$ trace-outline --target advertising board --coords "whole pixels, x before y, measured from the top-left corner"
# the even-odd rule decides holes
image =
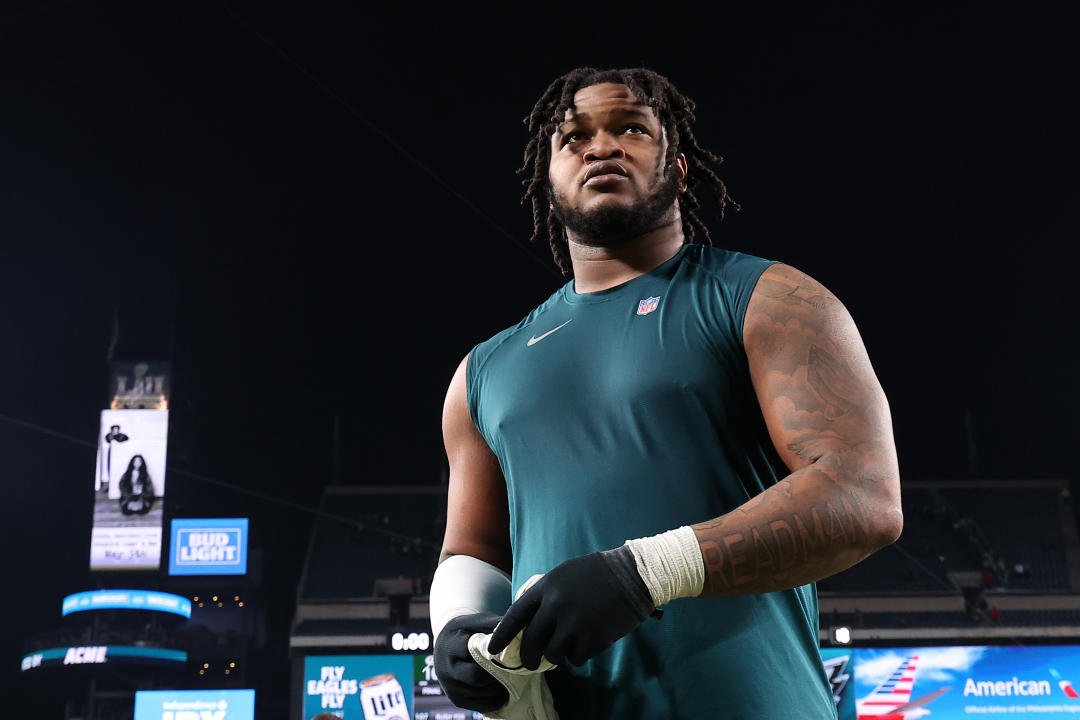
[[[102,410],[94,484],[94,508],[90,560],[90,570],[155,570],[160,567],[162,538],[162,522],[165,486],[168,410],[131,410]]]
[[[1080,646],[959,646],[955,647],[882,648],[853,650],[857,720],[886,717],[942,720],[1004,714],[1021,715],[1033,719],[1080,715]]]
[[[303,717],[307,720],[323,712],[330,712],[345,720],[408,720],[412,718],[414,673],[414,661],[411,655],[343,655],[339,656],[307,656],[304,663]]]
[[[1012,714],[1038,719],[1071,715],[1080,718],[1080,646],[963,646],[953,647],[881,648],[824,648],[820,655],[836,701],[839,720],[958,720],[978,716]],[[308,656],[304,662],[303,720],[309,720],[322,712],[348,720],[481,720],[482,714],[456,708],[441,691],[430,653],[394,655]]]
[[[254,720],[255,691],[250,689],[237,690],[174,690],[136,691],[134,720]]]
[[[244,575],[247,571],[248,518],[191,519],[172,519],[170,535],[169,575]]]

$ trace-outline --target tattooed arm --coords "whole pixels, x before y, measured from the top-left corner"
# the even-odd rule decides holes
[[[791,474],[735,510],[713,520],[693,526],[705,564],[704,596],[765,592],[799,586],[844,570],[899,537],[902,526],[898,468],[887,401],[872,369],[865,348],[848,312],[828,290],[811,278],[789,266],[777,264],[764,271],[749,301],[744,326],[744,341],[752,380],[772,441]]]

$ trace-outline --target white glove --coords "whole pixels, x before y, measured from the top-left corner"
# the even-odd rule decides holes
[[[559,720],[549,688],[542,674],[556,667],[543,657],[537,670],[529,670],[522,665],[519,654],[522,633],[518,634],[502,652],[497,655],[489,654],[487,649],[491,634],[477,633],[470,637],[468,644],[469,650],[476,662],[500,682],[508,691],[509,699],[506,705],[484,716],[496,720]],[[515,600],[543,576],[538,574],[531,577],[518,591]]]

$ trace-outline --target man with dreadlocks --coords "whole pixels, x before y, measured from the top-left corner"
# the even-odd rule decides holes
[[[646,69],[605,71],[583,68],[561,77],[548,88],[527,119],[530,135],[523,169],[537,237],[546,231],[557,263],[569,281],[519,323],[473,348],[450,381],[442,425],[450,466],[448,518],[442,556],[431,590],[436,672],[453,702],[500,717],[623,718],[836,718],[833,698],[819,658],[815,581],[844,569],[898,538],[902,526],[897,462],[888,405],[848,311],[823,285],[787,265],[714,247],[699,214],[698,190],[709,190],[721,213],[731,200],[714,169],[721,158],[700,146],[693,130],[695,105],[666,79]]]

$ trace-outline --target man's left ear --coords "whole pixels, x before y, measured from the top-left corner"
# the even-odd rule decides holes
[[[679,192],[684,192],[687,187],[687,181],[688,167],[685,155],[682,153],[678,153],[675,159],[679,174],[678,185]]]

